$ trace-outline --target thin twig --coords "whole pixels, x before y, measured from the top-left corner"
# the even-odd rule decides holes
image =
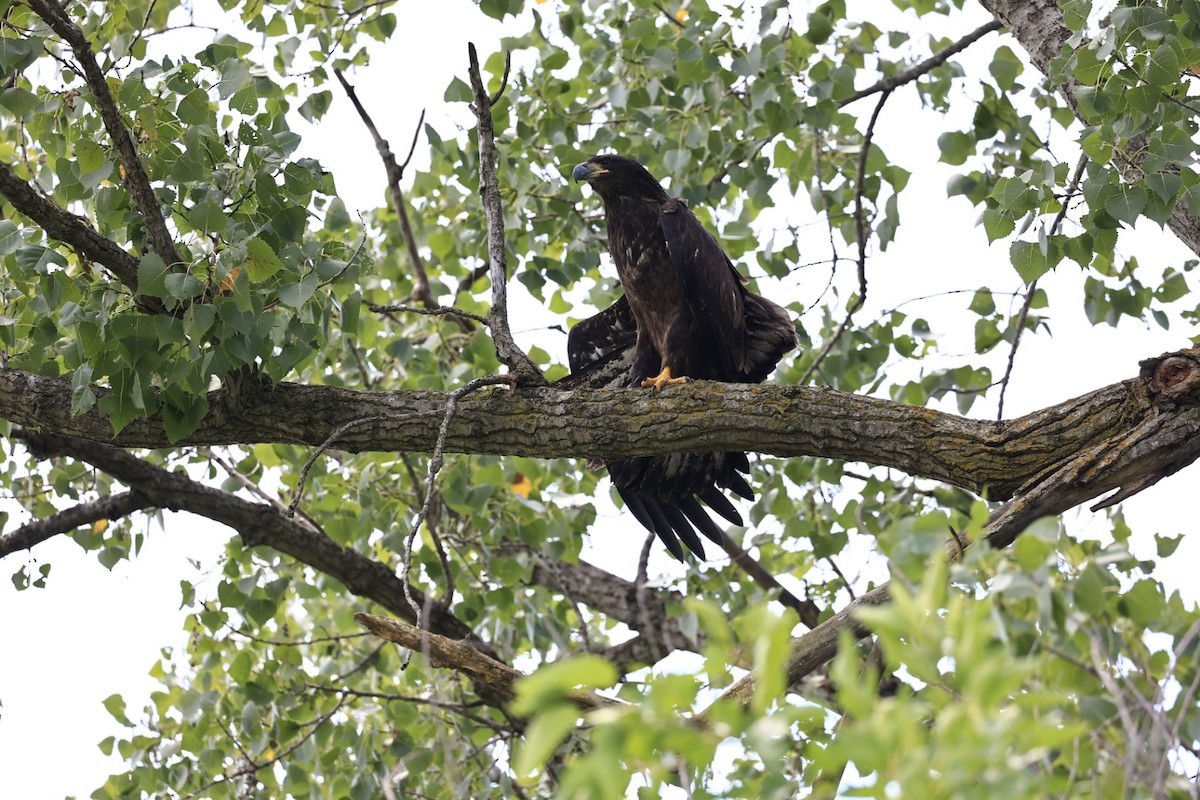
[[[997,416],[997,421],[1003,420],[1006,393],[1011,377],[1018,348],[1025,328],[1025,323],[1037,290],[1038,279],[1034,279],[1026,290],[1025,298],[1017,318],[1012,344],[1008,356],[1005,372],[999,383],[1000,387]],[[1069,203],[1078,190],[1088,159],[1087,154],[1081,154],[1066,194],[1062,202],[1062,207],[1054,219],[1050,228],[1050,236],[1058,233],[1068,211]]]
[[[310,471],[318,458],[344,435],[348,431],[361,425],[395,418],[396,415],[388,414],[380,414],[351,420],[336,428],[308,458],[302,468],[298,480],[294,498],[285,511],[288,518],[293,518],[304,494],[304,488]]]
[[[874,134],[874,128],[884,105],[891,95],[892,89],[884,89],[870,117],[859,154],[854,202],[855,208],[854,217],[858,256],[857,261],[857,273],[859,285],[859,291],[839,326],[798,381],[802,385],[806,383],[849,327],[853,316],[865,303],[868,288],[866,272],[866,251],[869,231],[863,208],[866,165]]]
[[[336,642],[368,636],[367,632],[360,632],[301,640],[272,640],[257,636],[237,628],[227,625],[230,633],[261,644],[283,647],[304,647],[323,643]]]
[[[638,614],[641,620],[643,634],[645,641],[652,642],[658,645],[656,656],[661,659],[675,650],[667,624],[661,626],[662,639],[650,635],[654,628],[654,620],[650,615],[646,594],[648,590],[648,562],[657,535],[650,531],[645,538],[639,558],[637,575],[635,583],[635,592]]]
[[[979,39],[991,32],[998,30],[1003,26],[998,20],[993,19],[927,59],[893,76],[886,78],[839,101],[839,108],[878,92],[889,92],[926,74],[947,61],[951,57],[962,51]]]
[[[386,305],[367,304],[368,309],[374,313],[384,314],[389,313],[413,313],[430,316],[436,316],[449,315],[469,319],[484,324],[488,324],[488,318],[453,307],[435,305],[427,307],[418,307],[394,304]]]
[[[851,583],[846,577],[831,556],[827,556],[825,560],[829,565],[835,574],[842,582],[850,598],[852,603],[857,599]],[[960,547],[961,550],[961,542]]]
[[[471,713],[468,709],[484,705],[481,700],[471,703],[458,703],[411,695],[392,693],[361,691],[345,687],[306,683],[305,686],[311,690],[339,694],[362,699],[382,700],[392,702],[407,702],[450,711],[478,724],[496,731],[511,729],[509,724],[493,720]],[[363,632],[363,636],[372,634]]]
[[[433,296],[423,258],[420,254],[408,215],[407,204],[401,187],[404,171],[412,159],[425,118],[425,110],[422,110],[408,155],[403,164],[398,163],[388,141],[384,139],[351,85],[340,70],[334,69],[335,75],[372,137],[384,166],[392,205],[397,216],[413,272],[413,297],[428,309],[439,306]]]
[[[677,17],[669,12],[667,8],[660,2],[653,2],[652,4],[659,10],[664,18],[680,29],[685,29],[685,24]]]
[[[474,379],[448,395],[446,407],[435,444],[428,465],[424,502],[415,519],[411,530],[405,541],[402,570],[400,576],[406,599],[414,612],[416,628],[426,632],[424,621],[426,616],[422,607],[412,595],[411,574],[413,544],[422,524],[428,515],[435,495],[436,477],[444,463],[444,454],[449,427],[461,398],[485,386],[503,384],[513,386],[513,376],[490,375]],[[400,669],[405,670],[411,662],[412,654],[410,649]]]

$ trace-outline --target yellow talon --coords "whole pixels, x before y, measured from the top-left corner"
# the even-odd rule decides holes
[[[665,386],[669,384],[680,384],[689,382],[691,379],[685,376],[673,377],[669,366],[665,366],[659,375],[653,378],[645,378],[640,385],[644,388],[651,388],[656,392],[660,391]]]

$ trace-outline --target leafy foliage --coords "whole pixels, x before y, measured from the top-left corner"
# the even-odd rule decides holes
[[[693,653],[670,662],[621,655],[640,620],[586,605],[556,572],[578,566],[599,516],[598,477],[575,462],[482,456],[447,458],[412,553],[412,581],[505,661],[531,674],[508,708],[459,675],[361,636],[352,614],[374,608],[333,576],[274,551],[231,539],[211,589],[183,582],[189,646],[152,667],[162,687],[148,699],[109,697],[116,732],[100,745],[129,763],[92,797],[250,797],[464,797],[791,797],[810,787],[872,797],[1187,796],[1196,766],[1196,614],[1129,550],[1130,532],[1117,512],[1102,543],[1051,523],[1027,532],[1010,552],[974,550],[952,567],[941,560],[948,529],[978,534],[988,506],[957,489],[824,460],[757,460],[745,548],[827,619],[854,593],[893,574],[895,603],[863,617],[878,634],[878,654],[847,639],[822,685],[784,687],[781,676],[797,617],[734,567],[665,571],[655,594],[679,636],[665,646]],[[582,319],[617,296],[595,204],[566,184],[571,165],[600,150],[635,154],[692,206],[759,290],[782,295],[796,315],[803,345],[777,376],[924,405],[952,397],[963,414],[982,399],[993,408],[1007,358],[1023,331],[1045,330],[1069,298],[1034,285],[1046,275],[1074,269],[1091,324],[1194,322],[1200,311],[1189,285],[1195,260],[1173,265],[1124,250],[1126,230],[1200,208],[1193,88],[1200,4],[1121,1],[1102,24],[1086,0],[1060,3],[1071,37],[1044,82],[1010,38],[981,39],[966,62],[948,58],[907,83],[855,98],[953,43],[914,29],[971,30],[969,3],[900,1],[874,21],[846,3],[479,2],[479,12],[504,21],[515,68],[494,112],[511,274],[527,292],[565,320]],[[207,391],[252,367],[270,378],[359,389],[450,389],[500,368],[487,330],[449,317],[368,311],[415,294],[423,271],[436,301],[484,315],[488,303],[476,133],[423,127],[430,165],[404,181],[419,272],[393,206],[352,218],[332,174],[298,150],[297,118],[329,124],[336,68],[352,76],[399,25],[390,3],[219,2],[241,25],[189,53],[155,45],[187,15],[179,0],[67,4],[96,53],[179,249],[181,264],[156,255],[90,88],[69,48],[26,4],[0,1],[0,162],[137,258],[137,292],[6,204],[0,207],[0,357],[9,367],[71,379],[73,412],[101,408],[117,430],[161,410],[173,440],[188,436],[208,413]],[[936,155],[956,171],[945,192],[979,208],[978,243],[1007,250],[1012,271],[983,283],[972,269],[891,307],[867,304],[853,267],[902,248],[913,170],[896,161],[885,107],[906,93],[947,120]],[[430,487],[425,453],[341,453],[319,457],[304,478],[302,512],[337,544],[396,568]],[[299,491],[308,450],[285,444],[143,453],[145,459],[246,496],[250,485],[286,502]],[[110,478],[69,460],[41,464],[13,442],[0,481],[34,518],[120,488]],[[135,556],[143,536],[126,520],[70,534],[107,566]],[[764,677],[748,707],[719,699],[703,727],[679,719],[708,705],[750,667]],[[970,315],[965,335],[944,345],[937,293]],[[571,690],[614,688],[623,706],[580,712]],[[47,565],[12,578],[24,590],[54,582]],[[551,380],[566,373],[544,344],[531,353]],[[445,104],[460,109],[473,95],[459,78],[446,87]],[[498,51],[484,65],[496,91],[505,61]],[[1074,82],[1079,119],[1054,87]],[[169,313],[146,314],[137,301],[158,299]],[[873,554],[848,580],[837,567]],[[1175,540],[1159,539],[1158,559],[1169,558]]]

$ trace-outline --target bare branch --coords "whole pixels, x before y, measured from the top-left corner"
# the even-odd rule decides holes
[[[487,320],[499,360],[515,373],[521,385],[538,385],[546,383],[540,371],[514,341],[509,324],[507,308],[507,260],[502,206],[496,167],[496,153],[491,108],[499,98],[507,81],[510,58],[507,52],[504,81],[496,95],[488,95],[482,78],[477,53],[473,44],[469,44],[470,80],[475,99],[471,106],[478,123],[478,141],[480,169],[480,193],[484,206],[488,229],[489,272],[492,285],[492,306]]]
[[[731,558],[733,563],[739,567],[759,585],[768,591],[779,591],[778,599],[781,604],[796,611],[801,622],[810,629],[818,624],[821,610],[813,601],[796,597],[793,593],[781,584],[775,576],[727,534],[722,544],[724,550]]]
[[[418,122],[408,156],[403,164],[398,163],[387,140],[383,138],[372,119],[359,99],[354,89],[340,70],[335,69],[334,73],[371,135],[384,166],[392,205],[397,216],[412,267],[414,280],[413,297],[427,308],[437,308],[438,304],[432,294],[423,258],[420,254],[408,215],[408,205],[400,185],[405,169],[412,158],[425,117],[423,109]]]
[[[853,316],[865,303],[868,288],[866,272],[866,252],[869,233],[869,227],[863,208],[863,196],[865,185],[866,164],[874,134],[875,126],[881,111],[891,94],[892,89],[886,89],[881,95],[869,120],[859,153],[854,201],[855,209],[854,216],[857,247],[857,272],[859,287],[858,294],[850,305],[842,322],[797,382],[801,384],[806,384],[848,328]]]
[[[489,321],[485,317],[453,307],[434,305],[422,308],[404,305],[382,305],[368,304],[368,309],[374,313],[386,314],[391,313],[414,313],[429,316],[438,316],[445,315],[458,317],[475,321],[486,325]]]
[[[452,669],[468,677],[477,684],[485,686],[497,697],[509,702],[515,697],[514,684],[525,674],[481,653],[467,644],[429,633],[402,621],[365,613],[357,613],[353,619],[378,636],[412,650],[427,650],[431,665]],[[575,690],[570,693],[571,698],[581,709],[589,709],[624,706],[622,702],[601,696],[589,691]]]
[[[423,605],[425,601],[418,601],[411,587],[411,571],[413,544],[422,524],[430,511],[436,491],[436,478],[444,463],[444,456],[449,427],[454,417],[460,399],[485,386],[501,384],[513,386],[512,376],[486,376],[472,380],[447,396],[445,409],[434,448],[428,463],[425,498],[406,540],[403,556],[403,565],[400,577],[407,600],[414,613],[415,622],[419,629],[425,630]],[[406,668],[409,663],[406,659],[402,668]]]
[[[893,76],[886,78],[839,101],[839,107],[843,107],[858,100],[879,92],[890,92],[902,85],[909,83],[930,72],[990,32],[999,30],[1002,26],[998,20],[993,19],[927,59]]]
[[[69,17],[63,7],[54,0],[28,0],[28,4],[71,48],[83,71],[85,80],[92,93],[104,124],[124,170],[123,183],[142,219],[152,248],[168,267],[185,262],[178,252],[131,135],[124,123],[115,99],[110,91],[106,77],[100,68],[91,45],[84,33]]]
[[[107,519],[114,520],[153,506],[149,498],[135,491],[128,491],[80,504],[42,519],[27,523],[0,537],[0,558],[22,550],[27,550],[54,536],[72,531],[84,525]]]

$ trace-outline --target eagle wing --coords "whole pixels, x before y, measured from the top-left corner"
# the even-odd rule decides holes
[[[569,367],[573,373],[579,372],[584,366],[612,357],[614,353],[626,350],[636,342],[637,327],[627,298],[623,294],[614,304],[602,311],[577,323],[569,329],[567,346]]]
[[[742,279],[719,244],[681,200],[671,199],[663,204],[660,223],[668,251],[689,306],[695,319],[702,322],[708,329],[724,380],[737,380],[748,372],[747,337]]]

